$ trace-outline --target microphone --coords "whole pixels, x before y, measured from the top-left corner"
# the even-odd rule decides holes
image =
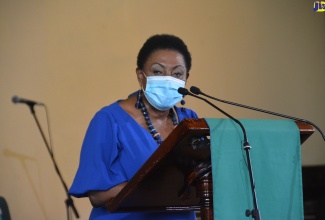
[[[22,103],[26,104],[30,106],[39,105],[43,105],[41,106],[45,105],[43,103],[30,100],[21,98],[17,96],[13,96],[12,98],[12,102],[16,104],[18,103]]]
[[[192,94],[194,93],[191,89],[191,93],[185,88],[180,87],[178,90],[179,93],[185,96],[185,95],[189,95],[202,100],[204,101],[237,123],[241,128],[244,136],[243,145],[244,149],[246,153],[247,162],[250,181],[252,193],[253,198],[254,208],[253,210],[246,210],[245,215],[246,213],[246,217],[252,216],[255,220],[260,220],[261,218],[258,207],[258,204],[255,189],[255,183],[253,175],[252,167],[251,162],[249,150],[251,149],[251,147],[248,141],[245,128],[241,122],[224,111],[206,99],[199,96]],[[189,88],[192,89],[192,88],[193,87]]]
[[[270,111],[257,108],[241,104],[233,102],[220,99],[213,97],[202,92],[198,87],[192,86],[191,85],[190,91],[195,94],[198,95],[202,95],[217,101],[232,105],[248,109],[276,116],[289,119],[306,123],[313,126],[315,128],[316,128],[321,135],[325,142],[325,135],[319,127],[315,124],[305,119],[303,119],[295,117],[282,114]]]

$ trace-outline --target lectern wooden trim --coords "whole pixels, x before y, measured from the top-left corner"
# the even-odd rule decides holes
[[[204,119],[186,119],[181,122],[157,149],[137,172],[116,197],[107,204],[106,208],[111,212],[128,211],[179,211],[196,210],[201,212],[201,220],[207,220],[213,219],[212,186],[212,180],[210,158],[210,148],[204,141],[203,137],[209,136],[209,127]],[[301,136],[301,143],[307,140],[314,132],[314,128],[310,125],[301,122],[297,122]]]

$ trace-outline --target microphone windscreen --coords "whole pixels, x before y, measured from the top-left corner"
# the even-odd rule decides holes
[[[13,104],[14,103],[18,103],[20,100],[21,99],[17,96],[13,96],[12,99]]]
[[[200,89],[194,86],[191,86],[190,89],[191,92],[197,95],[201,93]]]
[[[183,95],[188,95],[188,93],[189,93],[187,89],[182,87],[179,87],[178,89],[178,93],[182,94]]]

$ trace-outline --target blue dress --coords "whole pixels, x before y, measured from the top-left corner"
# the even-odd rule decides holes
[[[80,155],[80,161],[78,169],[72,185],[69,190],[69,194],[78,198],[83,197],[88,197],[87,192],[91,190],[107,190],[123,182],[129,181],[132,177],[151,155],[157,149],[158,145],[150,133],[139,124],[126,112],[121,108],[118,101],[103,108],[97,112],[91,121],[85,136]],[[121,220],[125,219],[132,220],[153,220],[196,220],[195,213],[191,211],[187,212],[152,212],[112,213],[103,208],[93,208],[89,219],[92,220]],[[185,118],[197,118],[196,112],[185,108],[182,112],[181,108],[175,107],[180,122]]]

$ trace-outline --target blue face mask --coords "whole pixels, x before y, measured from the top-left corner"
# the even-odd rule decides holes
[[[149,76],[145,78],[147,78],[146,87],[144,94],[149,103],[154,107],[159,110],[164,111],[169,109],[173,107],[177,103],[182,100],[183,96],[179,93],[178,92],[178,88],[181,87],[185,87],[185,81],[169,76]]]

